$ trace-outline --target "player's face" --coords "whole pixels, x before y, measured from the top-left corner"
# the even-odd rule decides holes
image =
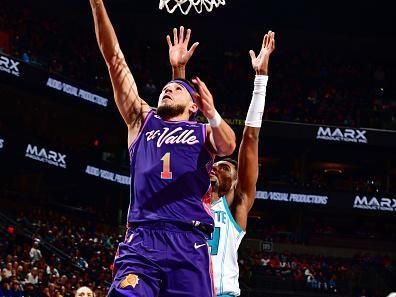
[[[181,85],[177,83],[168,83],[163,89],[160,95],[158,103],[157,114],[163,118],[170,118],[178,116],[186,112],[186,109],[190,108],[190,104],[194,104],[188,91]]]
[[[219,161],[214,164],[210,173],[210,178],[212,186],[217,187],[219,195],[224,195],[230,191],[235,182],[237,177],[236,170],[235,166],[231,163],[227,161]]]

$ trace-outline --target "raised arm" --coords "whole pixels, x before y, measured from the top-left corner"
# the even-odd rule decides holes
[[[238,156],[238,178],[234,200],[234,204],[232,208],[234,217],[237,223],[244,230],[246,230],[248,214],[253,205],[256,194],[256,185],[258,177],[258,152],[259,136],[264,108],[267,82],[268,78],[268,65],[270,54],[275,50],[275,33],[270,31],[264,35],[262,47],[258,56],[256,57],[254,52],[250,50],[251,62],[256,74],[252,99],[247,116],[241,144]]]
[[[191,80],[196,86],[198,92],[195,96],[195,101],[202,113],[209,121],[210,125],[207,126],[207,148],[213,153],[220,156],[224,156],[232,154],[236,147],[235,133],[227,123],[221,119],[214,106],[213,97],[203,81],[198,78]],[[191,31],[189,28],[184,37],[184,27],[180,26],[179,33],[175,27],[173,30],[173,44],[169,35],[166,38],[169,49],[169,58],[172,69],[172,79],[180,78],[185,79],[186,65],[192,56],[199,43],[195,42],[188,50],[188,45],[191,35]]]
[[[180,78],[185,79],[186,77],[186,65],[190,59],[199,44],[198,42],[193,43],[189,50],[188,48],[188,44],[190,40],[191,30],[187,29],[186,35],[184,37],[184,31],[185,31],[183,26],[180,26],[179,33],[175,27],[173,30],[173,44],[169,35],[166,36],[167,43],[169,48],[169,57],[170,63],[172,67],[172,79]]]
[[[114,92],[115,101],[120,113],[128,127],[128,142],[130,143],[134,140],[143,121],[150,109],[149,105],[139,97],[137,87],[134,79],[119,45],[118,40],[103,3],[103,0],[90,0],[94,21],[96,37],[99,47],[108,68]]]
[[[208,119],[209,123],[207,126],[207,137],[208,141],[207,143],[208,149],[218,156],[226,156],[230,155],[234,152],[236,145],[236,139],[235,134],[231,127],[224,121],[216,110],[214,104],[213,97],[207,87],[206,84],[197,77],[191,81],[196,85],[198,92],[195,97],[195,101],[198,107],[206,118]]]

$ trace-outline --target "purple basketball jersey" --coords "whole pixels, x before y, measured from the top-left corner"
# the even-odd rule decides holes
[[[213,225],[213,221],[210,210],[210,183],[209,174],[213,161],[213,157],[205,147],[206,128],[204,124],[187,121],[164,121],[151,110],[147,116],[138,136],[130,147],[131,193],[128,219],[128,223],[141,223],[151,221],[178,222],[191,224],[195,222]]]

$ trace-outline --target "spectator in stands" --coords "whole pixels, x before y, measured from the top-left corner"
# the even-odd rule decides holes
[[[12,283],[11,290],[11,296],[14,297],[24,297],[24,294],[23,289],[21,284],[18,280],[14,280]]]
[[[46,274],[49,276],[53,276],[57,278],[61,277],[60,276],[59,271],[54,267],[49,266],[51,265],[47,265],[46,270]]]
[[[30,250],[29,254],[32,264],[36,263],[36,262],[41,260],[42,258],[42,254],[39,248],[39,240],[35,240],[31,249]]]
[[[93,292],[89,287],[83,286],[79,288],[76,292],[75,297],[95,297],[95,296]]]
[[[337,293],[337,291],[336,286],[337,288],[336,282],[337,276],[334,274],[333,274],[330,279],[329,282],[329,288],[332,293]]]
[[[2,274],[2,278],[8,278],[12,276],[12,263],[10,262],[9,261],[4,269],[3,267]]]
[[[26,279],[25,278],[25,283],[30,283],[34,285],[38,284],[39,280],[38,272],[38,268],[37,267],[33,267],[31,271],[31,272],[28,273]]]
[[[0,288],[0,296],[11,296],[11,288],[9,280],[6,279],[2,281],[2,284]]]
[[[261,256],[260,263],[261,265],[265,267],[267,267],[269,265],[270,261],[270,256],[269,258],[268,254],[265,254],[262,258]]]
[[[38,294],[37,289],[38,288],[33,285],[34,284],[29,283],[25,283],[24,288],[24,297],[36,297]]]

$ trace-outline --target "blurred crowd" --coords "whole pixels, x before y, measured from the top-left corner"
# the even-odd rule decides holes
[[[0,241],[0,297],[38,296],[43,297],[73,297],[78,287],[87,286],[92,289],[96,297],[104,297],[112,280],[112,263],[118,243],[123,240],[123,232],[109,226],[90,220],[82,214],[67,215],[59,210],[32,209],[29,213],[18,212],[15,225],[0,226],[0,235],[5,239]],[[386,256],[359,254],[352,258],[336,258],[325,256],[304,255],[291,253],[261,252],[248,248],[241,248],[239,259],[241,282],[251,288],[264,288],[286,290],[313,290],[318,292],[340,294],[350,294],[355,290],[368,289],[378,286],[378,283],[366,284],[364,280],[376,274],[377,278],[386,279],[395,275],[395,262]],[[293,242],[282,240],[279,236],[287,233],[287,226],[271,227],[274,232],[265,234],[250,221],[249,226],[248,238],[258,238],[265,241],[280,242]]]
[[[114,229],[103,230],[94,222],[89,222],[81,218],[77,220],[70,217],[66,218],[62,213],[49,211],[43,212],[38,210],[28,213],[20,213],[17,219],[17,226],[9,226],[1,236],[5,239],[0,241],[0,257],[1,277],[0,296],[13,297],[31,296],[54,297],[74,296],[78,287],[87,286],[93,289],[96,297],[102,297],[106,296],[112,273],[112,263],[118,242],[124,238]]]
[[[394,263],[387,257],[364,254],[357,254],[353,259],[341,258],[336,258],[327,256],[299,255],[287,252],[283,253],[267,252],[254,252],[245,249],[240,255],[239,261],[242,281],[249,285],[258,288],[263,288],[280,289],[293,291],[300,290],[305,290],[330,294],[347,295],[356,296],[357,293],[363,291],[371,292],[368,296],[380,296],[379,284],[374,280],[374,276],[378,278],[384,275],[394,275],[395,269]]]
[[[366,127],[390,129],[396,129],[396,101],[394,64],[384,52],[382,57],[373,56],[356,48],[352,51],[349,47],[358,47],[364,39],[353,42],[347,36],[339,35],[333,36],[329,33],[327,41],[315,38],[317,44],[302,48],[279,48],[271,63],[271,79],[264,119],[357,127]],[[86,85],[104,90],[110,94],[111,87],[106,68],[98,50],[91,21],[84,23],[89,7],[85,12],[69,10],[65,17],[46,12],[45,5],[26,3],[22,6],[14,6],[11,0],[6,0],[0,13],[0,50],[34,65],[47,69],[50,73],[57,73]],[[252,89],[252,73],[245,55],[240,48],[218,48],[221,53],[212,60],[197,53],[193,60],[191,67],[195,73],[200,74],[214,91],[219,109],[225,117],[244,118]],[[139,36],[123,40],[123,48],[137,81],[141,94],[145,98],[151,98],[150,103],[155,104],[162,85],[170,75],[170,67],[158,66],[159,59],[165,55],[164,46],[144,44]],[[258,42],[250,36],[244,36],[244,41],[253,45]],[[328,39],[334,39],[334,48],[328,48]],[[71,17],[75,23],[74,27],[69,24]],[[342,43],[343,47],[337,47],[337,43]],[[215,53],[214,49],[205,50]],[[68,10],[67,6],[60,9]]]

